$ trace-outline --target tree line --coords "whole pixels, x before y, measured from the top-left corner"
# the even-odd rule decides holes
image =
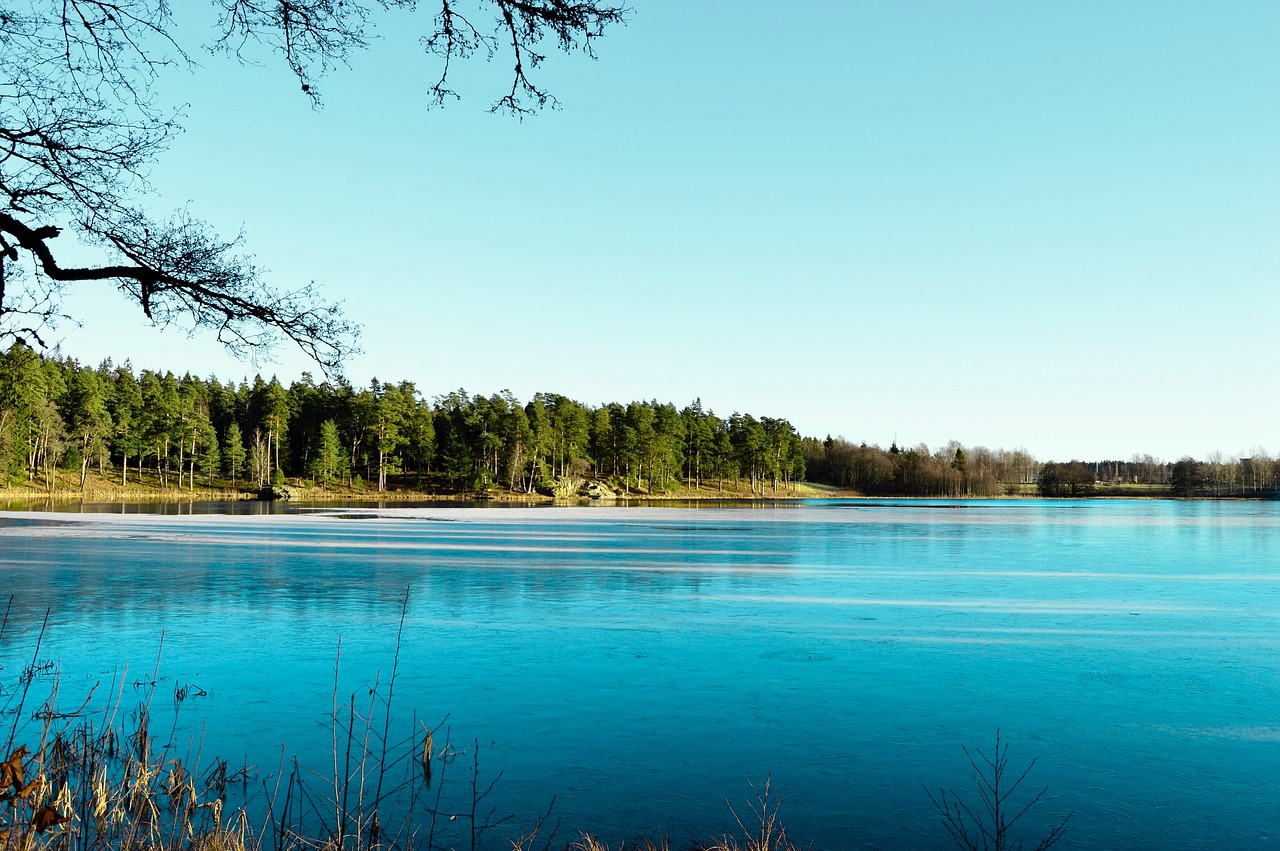
[[[910,448],[900,448],[895,441],[888,449],[829,436],[824,440],[804,438],[806,465],[812,480],[876,496],[987,497],[1019,492],[1021,485],[1035,483],[1041,466],[1026,450],[991,450],[984,447],[964,447],[953,441],[935,451],[923,444]]]
[[[748,487],[753,494],[792,492],[805,473],[801,438],[787,420],[736,413],[724,419],[694,401],[681,409],[655,400],[589,406],[559,394],[540,393],[523,403],[508,391],[487,396],[460,389],[426,400],[412,381],[386,382],[375,379],[360,389],[341,379],[317,383],[309,373],[285,387],[276,377],[229,382],[105,363],[92,367],[16,344],[0,355],[0,473],[8,482],[53,485],[58,470],[77,472],[82,489],[91,470],[126,485],[144,470],[164,487],[194,488],[197,482],[259,487],[292,479],[386,491],[393,478],[400,486],[482,492],[498,484],[515,492],[553,491],[589,477],[607,478],[626,491],[663,492],[678,484]]]
[[[538,393],[524,403],[508,391],[485,396],[459,389],[427,400],[412,381],[372,381],[364,388],[340,379],[317,382],[309,373],[286,386],[275,377],[226,382],[105,362],[93,368],[63,356],[41,354],[18,342],[0,354],[0,481],[53,488],[57,472],[74,474],[83,490],[91,471],[127,486],[144,472],[162,487],[193,488],[198,484],[257,488],[290,480],[383,491],[393,487],[480,493],[499,486],[515,493],[572,493],[585,479],[605,479],[624,492],[665,493],[680,487],[787,496],[802,479],[874,496],[985,497],[1038,492],[1044,496],[1084,497],[1101,488],[1132,484],[1157,486],[1174,495],[1251,495],[1277,487],[1280,463],[1259,452],[1247,458],[1162,462],[1147,455],[1124,461],[1042,463],[1026,451],[947,445],[883,448],[838,437],[802,437],[787,419],[738,413],[723,418],[694,401],[680,408],[653,400],[592,406],[555,393]]]
[[[953,441],[932,452],[926,444],[904,449],[892,443],[890,449],[829,437],[822,441],[806,437],[803,442],[810,481],[829,483],[872,496],[981,497],[1034,493],[1048,497],[1078,498],[1100,494],[1124,495],[1144,493],[1125,489],[1130,486],[1143,486],[1153,495],[1229,497],[1273,495],[1280,486],[1280,461],[1259,448],[1249,457],[1227,458],[1215,451],[1204,462],[1187,456],[1175,462],[1163,462],[1146,453],[1127,460],[1041,462],[1022,448],[1013,450],[965,447]]]
[[[1067,463],[1048,463],[1041,466],[1037,484],[1041,495],[1070,497],[1087,496],[1100,492],[1115,492],[1115,488],[1134,484],[1161,488],[1170,495],[1181,497],[1245,497],[1273,495],[1280,484],[1280,459],[1271,458],[1264,450],[1256,449],[1251,456],[1227,458],[1218,452],[1211,453],[1205,461],[1184,457],[1175,462],[1162,462],[1149,455],[1136,456],[1128,461],[1109,460],[1090,463],[1075,461]]]

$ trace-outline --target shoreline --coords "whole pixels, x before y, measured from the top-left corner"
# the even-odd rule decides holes
[[[537,505],[561,502],[601,503],[721,501],[764,502],[787,500],[862,497],[857,492],[816,483],[793,483],[774,492],[766,486],[763,493],[753,493],[749,488],[726,486],[679,487],[656,493],[639,490],[618,494],[613,499],[582,496],[558,497],[546,493],[514,491],[494,486],[481,495],[467,490],[431,490],[393,481],[388,491],[340,486],[317,486],[298,479],[288,479],[282,484],[289,494],[287,498],[271,499],[261,496],[269,487],[259,488],[252,484],[230,486],[226,481],[179,487],[159,485],[153,474],[125,486],[92,473],[84,489],[79,486],[78,477],[59,475],[52,489],[42,485],[0,487],[0,504],[60,503],[118,503],[269,502],[341,503],[360,502],[400,502],[485,503]]]
[[[1009,492],[998,495],[873,495],[820,483],[806,482],[792,483],[775,491],[766,486],[761,493],[727,483],[698,487],[677,487],[654,494],[639,490],[603,497],[585,496],[580,493],[566,497],[494,487],[482,494],[466,491],[435,491],[396,483],[384,492],[362,488],[316,486],[297,479],[285,482],[288,498],[266,499],[258,487],[230,486],[225,481],[180,487],[162,487],[150,476],[126,485],[92,474],[82,491],[75,476],[58,475],[52,490],[42,486],[0,486],[0,506],[14,511],[39,506],[226,503],[335,504],[455,503],[461,505],[540,505],[563,504],[596,505],[676,505],[694,503],[771,503],[810,500],[893,500],[924,501],[941,500],[979,503],[1004,500],[1050,499],[1056,501],[1127,500],[1235,501],[1240,500],[1266,501],[1275,498],[1266,492],[1175,496],[1170,488],[1155,486],[1103,485],[1093,492],[1072,497],[1043,497],[1031,483],[1008,486]],[[607,484],[601,489],[610,494],[614,490]],[[593,486],[602,483],[588,479]]]
[[[334,505],[455,504],[459,507],[576,505],[677,507],[690,504],[756,504],[799,503],[809,501],[860,501],[871,503],[880,501],[980,503],[1041,500],[1057,502],[1136,501],[1162,500],[1192,502],[1272,501],[1264,497],[1234,496],[1177,497],[1167,494],[1134,495],[1110,494],[1075,497],[1044,497],[1034,494],[1019,494],[995,496],[942,496],[870,495],[846,491],[827,494],[808,494],[748,495],[732,493],[693,493],[654,495],[633,494],[612,499],[596,499],[579,496],[560,498],[536,494],[504,494],[478,498],[468,495],[399,490],[383,492],[303,492],[290,499],[265,499],[248,492],[139,490],[112,493],[68,491],[43,492],[6,488],[0,490],[0,510],[19,511],[45,507],[214,504],[221,503],[290,506]]]

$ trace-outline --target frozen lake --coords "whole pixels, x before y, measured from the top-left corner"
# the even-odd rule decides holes
[[[282,751],[322,768],[332,760],[328,727],[340,638],[342,693],[356,692],[389,671],[403,596],[409,593],[396,706],[449,727],[454,742],[481,742],[482,772],[502,775],[493,795],[518,833],[555,795],[563,842],[588,829],[610,840],[667,832],[676,844],[735,829],[724,800],[738,804],[770,775],[792,840],[820,848],[941,848],[949,843],[923,787],[969,789],[963,746],[989,749],[998,726],[1018,767],[1038,758],[1027,784],[1051,789],[1027,820],[1026,837],[1074,811],[1062,848],[1129,849],[1280,848],[1280,502],[851,502],[725,508],[470,508],[309,510],[264,516],[0,513],[0,611],[12,593],[13,608],[0,650],[0,681],[9,685],[30,657],[46,608],[53,613],[40,657],[60,662],[64,695],[151,672],[164,633],[160,669],[169,687],[192,684],[209,693],[182,706],[183,731],[203,737],[202,751],[274,771]],[[490,846],[510,847],[497,831]]]

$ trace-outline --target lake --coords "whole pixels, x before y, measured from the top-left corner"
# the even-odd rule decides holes
[[[1042,832],[1072,812],[1063,849],[1280,848],[1280,502],[1026,501],[829,501],[705,507],[288,508],[270,515],[0,512],[0,610],[14,596],[0,652],[0,680],[9,686],[32,654],[46,609],[52,612],[39,657],[59,662],[63,706],[101,682],[100,694],[160,672],[163,703],[182,685],[207,693],[183,702],[175,737],[271,776],[284,756],[323,768],[334,761],[330,720],[335,690],[343,701],[389,678],[403,608],[403,637],[394,700],[396,726],[436,725],[495,784],[491,800],[515,819],[485,837],[499,849],[554,800],[562,844],[587,829],[610,841],[667,833],[676,844],[737,829],[726,799],[744,815],[751,788],[770,782],[792,841],[820,848],[945,849],[949,841],[925,789],[972,793],[964,747],[990,754],[998,728],[1018,772],[1035,758],[1025,788],[1049,791],[1020,825],[1032,848]]]

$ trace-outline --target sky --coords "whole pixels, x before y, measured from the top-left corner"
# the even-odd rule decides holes
[[[429,111],[425,91],[440,69],[417,45],[428,15],[378,15],[378,42],[320,83],[325,107],[313,109],[283,65],[265,55],[246,65],[198,51],[208,34],[193,17],[179,34],[203,67],[162,78],[163,96],[185,106],[184,132],[153,169],[153,210],[188,209],[230,235],[243,229],[248,247],[283,289],[314,282],[362,326],[361,352],[346,364],[352,382],[412,380],[427,398],[453,390],[561,393],[591,405],[646,398],[789,419],[802,434],[899,445],[1023,447],[1042,460],[1206,457],[1280,451],[1280,336],[1280,50],[1280,3],[1262,2],[782,2],[635,0],[629,22],[597,43],[598,60],[552,53],[537,74],[562,107],[520,121],[486,111],[510,83],[507,57],[457,67],[458,102]],[[57,330],[64,355],[229,378],[275,373],[287,382],[316,367],[288,348],[259,365],[234,360],[209,337],[147,328],[137,308],[100,284],[79,286],[64,306],[84,323]]]

